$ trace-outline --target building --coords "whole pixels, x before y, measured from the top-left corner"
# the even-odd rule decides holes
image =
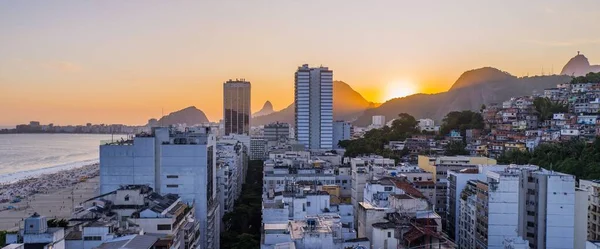
[[[250,141],[250,159],[253,160],[264,160],[267,158],[268,154],[268,143],[267,139],[261,138],[252,138]]]
[[[520,172],[519,188],[518,219],[518,235],[529,241],[529,244],[532,249],[541,248],[574,248],[575,243],[574,239],[575,205],[575,176],[552,171],[541,170],[533,171],[525,170]]]
[[[275,249],[284,248],[327,248],[335,249],[358,248],[370,248],[369,241],[363,238],[355,239],[355,232],[349,231],[349,228],[343,226],[338,215],[332,214],[326,215],[314,215],[307,216],[302,220],[296,220],[278,224],[264,224],[263,229],[264,233],[261,245],[261,248],[271,248]]]
[[[431,119],[419,119],[418,122],[419,129],[422,131],[435,132],[436,130],[434,121]]]
[[[333,132],[333,72],[326,67],[310,68],[307,64],[303,64],[295,73],[295,131],[296,139],[299,143],[304,144],[305,148],[313,150],[332,150]]]
[[[108,193],[116,190],[123,185],[147,185],[160,194],[176,194],[182,198],[183,202],[195,205],[195,217],[199,220],[200,228],[200,243],[199,248],[219,248],[220,216],[219,200],[217,194],[216,141],[213,135],[207,132],[207,128],[182,132],[176,132],[167,128],[154,128],[152,134],[140,134],[130,140],[108,143],[100,146],[100,194]]]
[[[333,148],[339,149],[340,148],[339,143],[340,141],[345,140],[349,140],[351,137],[351,126],[350,122],[342,121],[335,121],[333,124]]]
[[[587,236],[587,240],[594,241],[600,240],[600,181],[596,180],[579,180],[579,187],[584,190],[585,190],[588,196],[588,207]]]
[[[436,196],[434,206],[434,211],[442,217],[444,228],[446,231],[448,222],[446,219],[448,200],[448,185],[447,175],[450,170],[474,169],[478,168],[478,165],[496,165],[496,160],[484,157],[451,156],[431,157],[419,155],[418,158],[418,166],[422,169],[433,174],[433,180],[435,184]]]
[[[64,228],[60,227],[48,227],[46,217],[35,213],[24,221],[24,228],[20,229],[18,233],[12,233],[6,234],[6,244],[22,244],[23,248],[61,249],[65,249],[65,241]],[[18,249],[18,245],[12,247]]]
[[[386,121],[385,116],[381,115],[374,115],[376,116],[372,116],[372,127],[376,128],[380,128],[384,126],[386,123]]]
[[[81,207],[74,212],[70,221],[76,224],[69,232],[66,237],[66,249],[84,249],[103,248],[101,244],[122,241],[129,235],[152,235],[153,239],[145,242],[151,245],[163,245],[165,249],[173,249],[196,248],[199,242],[199,224],[195,217],[194,206],[189,206],[182,202],[181,198],[175,194],[159,195],[149,187],[144,185],[126,185],[115,191],[95,197],[82,203]]]
[[[243,79],[237,80],[229,80],[224,83],[223,88],[223,99],[224,117],[223,117],[225,129],[225,135],[234,134],[242,134],[249,135],[250,128],[251,108],[251,84]]]
[[[288,123],[284,123],[276,122],[277,123],[273,123],[265,125],[263,130],[263,134],[264,138],[268,141],[275,141],[288,140],[290,137],[290,126]]]

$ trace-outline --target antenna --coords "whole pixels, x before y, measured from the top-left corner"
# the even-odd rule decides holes
[[[163,127],[163,121],[164,113],[164,109],[165,108],[161,107],[161,117],[160,118],[161,122],[160,126]]]
[[[542,65],[542,70],[541,73],[543,77],[544,75],[544,67]]]

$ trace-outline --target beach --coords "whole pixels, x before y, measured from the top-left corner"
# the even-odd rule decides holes
[[[0,185],[0,230],[9,230],[13,231],[18,229],[21,221],[36,212],[49,218],[69,219],[74,207],[78,206],[81,202],[97,195],[99,186],[99,168],[98,163],[61,171],[49,174],[44,174],[10,183]]]

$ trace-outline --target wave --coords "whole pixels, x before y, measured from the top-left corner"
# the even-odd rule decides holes
[[[0,174],[0,184],[12,183],[23,179],[40,176],[40,175],[47,174],[55,173],[61,171],[68,170],[85,166],[99,163],[99,159],[91,159],[89,160],[85,160],[68,163],[58,165],[54,166],[37,169],[28,170],[10,173],[4,174]]]

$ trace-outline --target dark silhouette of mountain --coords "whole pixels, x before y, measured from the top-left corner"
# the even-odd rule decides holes
[[[483,68],[471,70],[464,72],[456,81],[452,86],[449,91],[484,83],[492,81],[496,81],[509,80],[516,78],[516,77],[506,72],[504,72],[492,67],[483,67]]]
[[[352,121],[362,114],[366,109],[378,106],[379,104],[367,101],[362,95],[354,90],[346,83],[342,81],[333,81],[333,98],[334,120],[343,120]],[[294,107],[294,102],[282,110],[266,115],[253,118],[252,121],[252,125],[255,126],[263,125],[278,121],[288,123],[294,125],[294,116],[295,112]]]
[[[588,58],[578,52],[578,53],[575,57],[571,58],[568,62],[563,68],[561,72],[562,75],[577,76],[585,76],[587,73],[592,72],[597,73],[595,72],[600,72],[600,65],[590,65]]]
[[[530,95],[534,92],[542,93],[545,88],[555,87],[557,84],[570,82],[571,77],[564,75],[525,77],[519,78],[494,68],[487,67],[473,70],[463,73],[449,91],[435,94],[416,94],[401,98],[395,98],[384,103],[379,107],[366,110],[354,123],[356,126],[366,126],[371,123],[373,115],[384,115],[388,121],[396,118],[399,113],[407,113],[417,118],[431,118],[437,121],[441,121],[445,115],[451,111],[468,110],[478,111],[482,104],[500,103],[509,99],[512,97]]]
[[[262,108],[257,112],[253,114],[252,113],[252,117],[257,117],[267,115],[273,113],[274,111],[273,107],[270,101],[266,101]]]
[[[163,117],[158,120],[154,119],[151,119],[148,124],[150,126],[158,126],[156,125],[165,126],[177,124],[182,124],[184,123],[188,125],[194,125],[209,122],[209,121],[205,114],[194,106],[190,106],[181,110],[173,112]]]

